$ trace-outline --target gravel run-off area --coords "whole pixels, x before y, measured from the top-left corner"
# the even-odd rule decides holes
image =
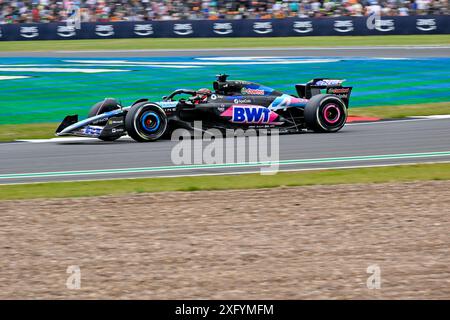
[[[425,298],[450,299],[450,181],[431,181],[427,182],[298,187],[252,190],[179,192],[64,199],[0,201],[0,299],[59,299],[94,298],[107,299],[338,299]],[[381,272],[381,289],[367,289],[367,267],[377,265]],[[81,268],[81,289],[67,289],[66,282],[69,276],[67,268],[75,265]]]

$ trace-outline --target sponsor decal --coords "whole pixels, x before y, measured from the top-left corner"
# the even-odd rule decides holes
[[[64,38],[71,37],[72,37],[76,35],[75,26],[72,26],[64,25],[62,26],[58,26],[57,29],[57,35],[59,35],[61,37],[66,37]]]
[[[272,24],[271,22],[255,22],[253,25],[253,31],[256,33],[261,34],[265,34],[270,33],[273,31]]]
[[[181,24],[176,23],[173,28],[173,32],[178,35],[186,35],[193,34],[193,28],[191,23]]]
[[[82,132],[87,135],[100,135],[102,128],[94,127],[90,126],[86,126],[86,127],[82,129]]]
[[[114,128],[110,131],[113,133],[120,133],[124,132],[124,129],[122,128]]]
[[[416,22],[416,27],[418,30],[425,31],[429,31],[436,30],[437,28],[436,20],[434,18],[432,19],[417,19]]]
[[[212,94],[211,96],[211,100],[216,100],[217,99],[217,95],[216,94]]]
[[[108,121],[108,118],[104,117],[106,118],[103,118],[93,121],[92,124],[96,124]]]
[[[237,104],[240,103],[249,103],[253,102],[249,99],[234,99],[233,102]]]
[[[270,110],[262,108],[248,108],[234,107],[232,120],[233,122],[244,123],[267,123],[269,119],[269,116]]]
[[[158,103],[161,107],[165,109],[168,108],[175,108],[178,103],[177,101],[167,102],[168,101],[164,102],[158,102]]]
[[[308,33],[313,31],[312,21],[295,21],[293,25],[293,30],[298,33]]]
[[[334,30],[338,32],[344,33],[349,32],[354,30],[353,21],[351,20],[335,20],[334,23]]]
[[[20,35],[25,38],[33,38],[39,36],[38,26],[33,26],[31,27],[20,27]]]
[[[139,36],[148,36],[153,34],[153,25],[151,24],[138,24],[134,25],[134,33]]]
[[[123,124],[123,120],[109,120],[108,123],[109,125],[122,124]]]
[[[387,32],[395,30],[395,25],[394,20],[390,19],[384,20],[380,19],[376,19],[378,20],[375,20],[375,29],[382,32]]]
[[[233,105],[224,111],[220,116],[227,117],[231,117],[230,121],[234,123],[257,124],[268,124],[266,123],[275,124],[280,124],[274,121],[278,118],[278,114],[265,107],[261,106],[249,105]]]
[[[97,25],[95,29],[95,34],[102,37],[108,37],[114,35],[114,29],[113,25]]]
[[[254,95],[263,95],[265,94],[264,90],[260,89],[245,88],[245,87],[241,89],[241,93],[243,94]]]
[[[213,28],[213,32],[220,35],[224,35],[233,33],[233,28],[231,23],[214,23]]]
[[[259,106],[233,106],[232,117],[231,121],[235,123],[269,123],[271,119],[270,115],[271,111],[267,108]]]
[[[332,88],[328,90],[328,93],[338,94],[343,93],[348,93],[350,89],[351,88]]]
[[[276,98],[270,105],[269,108],[274,110],[277,109],[282,109],[288,107],[293,107],[304,106],[309,101],[308,99],[298,98],[293,97],[286,94]]]
[[[320,80],[315,83],[315,85],[322,86],[339,85],[341,85],[344,80],[326,79],[322,80]]]

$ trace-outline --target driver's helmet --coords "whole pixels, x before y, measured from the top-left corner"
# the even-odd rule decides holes
[[[196,91],[197,96],[196,94],[196,100],[200,102],[206,102],[208,97],[208,96],[212,94],[212,91],[210,89],[204,88],[202,88]]]

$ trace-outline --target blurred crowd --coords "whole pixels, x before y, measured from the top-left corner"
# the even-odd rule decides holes
[[[156,1],[144,0],[74,0],[0,0],[0,23],[60,22],[66,20],[68,9],[78,7],[82,22],[136,21],[153,20],[174,20],[187,19],[191,20],[206,19],[212,20],[223,19],[263,19],[295,17],[305,18],[307,17],[366,16],[374,12],[381,15],[390,16],[396,15],[401,16],[435,14],[449,14],[449,7],[448,0],[272,0],[264,1],[242,0],[161,0]]]

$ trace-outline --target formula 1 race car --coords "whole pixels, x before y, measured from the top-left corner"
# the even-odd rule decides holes
[[[208,89],[193,90],[179,89],[166,96],[159,102],[151,102],[146,99],[139,99],[130,106],[122,107],[116,99],[107,98],[92,107],[86,120],[78,121],[78,115],[67,116],[55,131],[57,136],[71,135],[97,138],[106,141],[113,141],[127,134],[135,140],[141,142],[154,141],[169,135],[176,127],[195,131],[194,122],[201,121],[201,130],[215,128],[220,130],[233,129],[278,129],[280,133],[296,133],[311,130],[317,132],[337,132],[346,124],[347,110],[352,87],[344,87],[341,80],[321,78],[312,80],[305,84],[295,85],[298,96],[283,93],[253,82],[234,80],[227,80],[228,75],[222,74],[213,83],[214,92]]]

